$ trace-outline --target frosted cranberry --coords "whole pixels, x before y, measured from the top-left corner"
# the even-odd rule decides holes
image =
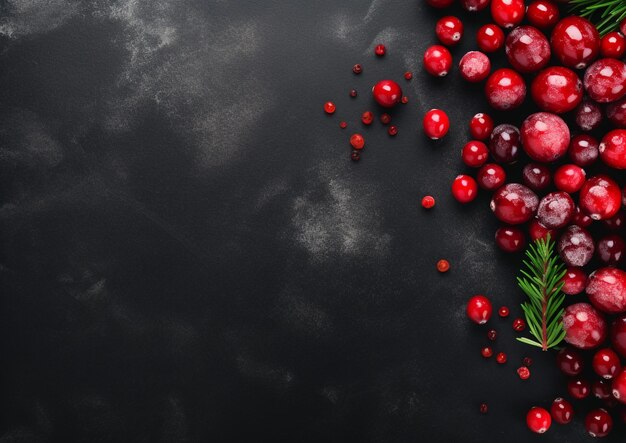
[[[389,114],[385,113],[384,113],[380,115],[380,120],[383,125],[386,125],[390,123],[391,121],[391,117]]]
[[[616,129],[609,132],[603,137],[599,147],[600,158],[609,166],[618,169],[626,169],[626,129]]]
[[[374,114],[370,111],[366,111],[362,113],[361,119],[362,123],[366,125],[371,125],[373,122],[374,118]]]
[[[519,72],[524,73],[528,73],[537,71],[544,67],[549,62],[551,53],[549,42],[542,32],[536,28],[531,26],[518,26],[511,31],[507,37],[505,43],[505,53],[510,64]]]
[[[478,193],[478,189],[476,181],[471,177],[467,175],[459,175],[454,179],[451,190],[453,196],[458,202],[463,203],[467,203],[472,201],[476,198]]]
[[[334,103],[329,101],[324,104],[324,111],[328,114],[332,114],[335,112],[336,108],[335,104]]]
[[[626,217],[623,212],[620,212],[613,217],[602,221],[604,224],[609,230],[616,231],[624,227],[626,221]]]
[[[626,272],[616,268],[610,267],[606,267],[597,270],[590,275],[585,289],[590,301],[597,309],[610,314],[616,314],[626,312]]]
[[[522,360],[523,365],[528,367],[532,366],[533,361],[532,358],[528,357],[524,357]]]
[[[583,349],[589,349],[594,348],[604,341],[606,334],[606,324],[602,315],[592,306],[586,303],[579,303],[568,306],[565,310],[563,316],[563,327],[566,332],[565,341],[578,348]]]
[[[525,11],[525,5],[523,0],[491,0],[491,14],[495,23],[505,28],[511,28],[520,23],[523,19]]]
[[[462,76],[466,81],[473,82],[479,82],[485,79],[489,75],[491,68],[491,63],[488,57],[484,53],[477,51],[468,51],[461,59],[459,63],[459,69]]]
[[[621,235],[611,234],[604,237],[597,242],[597,253],[600,260],[607,265],[616,265],[623,259],[626,245]]]
[[[480,413],[483,414],[487,414],[488,412],[488,404],[486,403],[481,403],[479,409]]]
[[[597,128],[601,123],[603,118],[602,111],[598,104],[588,99],[584,99],[578,106],[575,111],[575,121],[578,127],[584,131],[590,131]]]
[[[582,371],[584,367],[584,361],[582,355],[575,349],[570,347],[566,347],[557,352],[557,365],[561,372],[566,375],[570,376],[574,376],[579,375]]]
[[[499,188],[493,195],[490,205],[491,209],[499,220],[510,225],[515,225],[527,222],[534,214],[538,206],[538,197],[532,190],[525,186],[517,183],[510,183]]]
[[[516,108],[522,104],[526,95],[526,86],[524,80],[518,73],[511,69],[505,68],[494,71],[488,79],[485,86],[485,94],[490,105],[497,110],[506,110]]]
[[[548,0],[534,0],[527,8],[526,15],[527,19],[532,25],[542,29],[551,28],[558,22],[560,16],[558,7],[552,2]]]
[[[551,425],[551,418],[550,414],[546,409],[539,407],[532,407],[527,414],[526,418],[526,422],[529,429],[533,432],[541,434],[545,433],[549,429]]]
[[[586,71],[584,77],[584,86],[590,98],[601,103],[606,103],[615,101],[623,97],[626,93],[626,64],[618,60],[609,58],[603,58],[593,63]]]
[[[472,118],[469,125],[469,130],[472,137],[477,140],[484,140],[490,137],[494,127],[494,123],[492,118],[488,115],[484,113],[476,113]]]
[[[592,259],[595,247],[592,238],[589,232],[579,226],[573,225],[565,229],[557,243],[557,248],[560,256],[567,266],[574,266],[581,267],[586,265]]]
[[[470,12],[474,12],[482,10],[486,8],[489,4],[489,0],[461,0],[460,2],[462,7],[466,10]]]
[[[465,144],[462,150],[462,159],[465,164],[470,167],[479,167],[483,165],[487,160],[489,155],[489,151],[487,147],[483,142],[479,141],[470,141]]]
[[[408,71],[404,73],[404,76],[405,80],[410,81],[413,77],[413,73],[409,71]]]
[[[594,355],[592,361],[592,367],[596,374],[605,379],[612,379],[621,369],[621,363],[618,355],[610,348],[604,348],[597,351]]]
[[[488,347],[484,347],[481,351],[481,355],[485,358],[489,358],[493,355],[493,351],[492,348]]]
[[[450,6],[454,3],[454,0],[426,0],[427,4],[432,7],[440,9],[449,7]]]
[[[623,369],[614,379],[612,385],[612,393],[615,398],[622,403],[626,403],[626,369]]]
[[[520,133],[517,127],[510,124],[502,124],[495,127],[492,132],[490,137],[489,148],[491,154],[494,160],[499,163],[513,163],[518,159],[521,145],[520,140]]]
[[[598,175],[587,180],[580,191],[579,204],[582,210],[595,220],[601,220],[613,217],[620,210],[622,197],[620,189],[616,182],[607,176],[603,175]]]
[[[535,191],[542,191],[550,185],[552,180],[550,170],[546,165],[535,163],[529,163],[522,169],[522,179],[525,185]]]
[[[585,427],[589,435],[593,437],[605,437],[611,432],[613,425],[613,420],[609,413],[603,409],[594,409],[588,413],[585,419]]]
[[[556,237],[557,231],[553,229],[549,229],[542,225],[537,219],[532,219],[529,224],[529,234],[532,241],[535,241],[539,239],[547,239],[548,233],[553,240]]]
[[[498,50],[503,46],[505,37],[503,32],[501,28],[494,24],[486,24],[480,28],[477,32],[477,42],[478,46],[482,51],[487,52],[494,52]]]
[[[626,315],[613,321],[611,328],[611,344],[614,350],[619,353],[622,357],[626,358]],[[623,396],[624,399],[626,403],[626,396]]]
[[[615,31],[607,34],[602,37],[601,42],[601,56],[606,57],[619,59],[623,56],[626,50],[626,38],[619,32]]]
[[[426,136],[434,140],[439,139],[447,134],[450,124],[448,116],[444,111],[437,109],[430,109],[425,115],[423,119],[423,128]]]
[[[566,271],[566,273],[563,279],[563,283],[562,292],[568,295],[576,295],[580,293],[585,289],[587,281],[587,276],[584,271],[580,268],[576,267],[569,267]]]
[[[350,97],[357,97],[358,94],[356,89],[351,89],[350,94],[349,92]]]
[[[545,112],[540,112],[531,115],[525,119],[520,129],[522,145],[526,153],[534,160],[542,162],[551,162],[563,156],[567,151],[570,141],[570,133],[567,124],[557,115]]]
[[[540,201],[537,212],[537,219],[546,227],[552,229],[558,229],[567,225],[573,216],[575,211],[575,206],[574,202],[566,192],[552,192],[543,197]]]
[[[381,44],[379,44],[375,46],[375,51],[374,51],[376,56],[381,57],[385,55],[386,53],[386,49],[385,45]]]
[[[551,409],[551,415],[555,422],[562,424],[566,424],[570,423],[573,417],[574,412],[573,407],[570,402],[562,398],[556,398],[552,404]]]
[[[566,67],[553,66],[542,70],[533,80],[531,84],[531,95],[536,104],[543,110],[559,114],[570,111],[579,105],[583,97],[583,85],[576,73]]]
[[[566,164],[557,169],[554,174],[554,183],[557,189],[570,193],[574,193],[580,190],[585,181],[586,174],[583,169],[576,165],[570,164]]]
[[[495,234],[495,240],[497,245],[502,251],[511,253],[521,251],[526,244],[524,233],[519,227],[500,227]]]
[[[597,398],[601,400],[608,400],[612,398],[612,391],[610,383],[604,380],[597,380],[592,383],[592,387],[591,387],[593,395]]]
[[[574,398],[579,400],[585,398],[591,393],[591,388],[590,384],[587,380],[580,378],[573,378],[568,381],[567,388],[569,395]]]
[[[350,139],[350,143],[355,150],[362,150],[365,144],[365,140],[363,136],[360,134],[356,133],[352,135]]]
[[[591,166],[597,159],[599,155],[599,151],[598,150],[599,144],[597,140],[591,136],[583,134],[572,137],[568,151],[570,159],[577,165],[581,167]]]
[[[454,45],[459,42],[463,34],[463,24],[457,17],[451,16],[445,16],[437,21],[435,32],[437,37],[443,45]]]
[[[380,80],[372,89],[372,93],[375,100],[379,105],[388,108],[390,108],[398,104],[402,96],[402,90],[398,83],[392,80]]]
[[[451,68],[452,64],[452,56],[446,47],[439,45],[435,45],[428,47],[424,54],[423,61],[424,67],[427,72],[432,75],[442,77],[447,75]]]
[[[563,65],[580,69],[584,68],[593,60],[597,57],[600,49],[600,37],[594,25],[584,18],[574,16],[570,16],[562,19],[557,23],[552,33],[551,40],[551,45],[553,52]]]
[[[492,313],[492,306],[490,300],[486,297],[482,295],[476,295],[471,297],[467,304],[466,311],[467,315],[474,323],[479,324],[483,324],[487,322],[490,318]]]
[[[441,259],[437,261],[436,266],[438,272],[443,273],[447,272],[450,268],[450,264],[448,260],[442,259]]]
[[[572,224],[580,227],[583,228],[589,227],[593,222],[594,221],[579,208],[581,207],[577,207],[574,215],[572,219]]]
[[[530,376],[530,370],[529,368],[525,366],[522,366],[518,368],[517,371],[519,378],[523,380],[527,380]]]
[[[506,178],[506,174],[503,168],[496,164],[490,163],[482,166],[479,170],[477,174],[477,181],[480,187],[487,190],[495,190],[504,184]]]

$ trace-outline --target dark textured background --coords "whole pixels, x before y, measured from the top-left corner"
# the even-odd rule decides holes
[[[428,78],[421,70],[421,54],[434,40],[434,21],[441,13],[426,8],[421,1],[349,1],[101,0],[2,0],[0,24],[0,362],[1,442],[180,442],[191,441],[526,442],[535,440],[523,423],[526,410],[535,403],[546,405],[565,388],[550,356],[514,343],[510,323],[522,298],[513,281],[520,259],[496,252],[492,239],[497,224],[489,214],[487,194],[465,208],[452,201],[448,190],[452,177],[462,170],[458,153],[467,136],[467,122],[474,113],[487,110],[480,87],[467,87],[454,71],[445,80]],[[466,299],[479,291],[512,308],[511,319],[491,321],[501,334],[494,348],[510,354],[504,367],[479,357],[487,329],[470,326],[463,313]],[[400,133],[392,140],[378,123],[364,129],[358,122],[359,113],[373,107],[367,90],[382,76],[398,79],[412,102],[392,112]],[[427,142],[418,129],[422,114],[433,106],[447,110],[453,122],[449,136],[438,144]],[[555,427],[541,441],[585,442],[581,407],[575,424]],[[367,135],[367,147],[360,164],[351,163],[346,139],[355,128]],[[474,32],[489,15],[465,17],[466,37],[454,57],[474,47]],[[535,357],[531,381],[521,382],[514,371],[524,354]],[[437,207],[427,214],[418,207],[424,193],[438,196]],[[437,274],[434,263],[444,256],[453,263],[447,275]],[[322,114],[322,104],[332,98],[339,107],[334,118]],[[387,44],[388,56],[376,60],[371,50],[378,41]],[[522,112],[497,117],[519,124]],[[349,69],[357,61],[365,66],[358,78]],[[487,417],[477,413],[482,400],[491,406]],[[410,84],[400,77],[408,69],[417,73]],[[345,117],[351,127],[341,132],[337,123]],[[361,92],[357,100],[347,97],[352,86]],[[623,427],[610,441],[624,439]]]

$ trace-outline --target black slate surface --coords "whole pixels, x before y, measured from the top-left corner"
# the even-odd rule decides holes
[[[1,246],[0,360],[1,442],[180,442],[191,441],[534,442],[522,418],[532,404],[547,405],[566,389],[551,356],[516,344],[510,326],[522,298],[513,281],[520,257],[500,254],[491,241],[498,223],[489,214],[487,194],[464,208],[453,201],[448,190],[452,177],[463,170],[458,153],[468,136],[466,123],[474,113],[488,110],[479,86],[467,86],[454,71],[445,80],[428,78],[421,70],[422,51],[434,41],[434,19],[444,14],[427,8],[421,1],[348,1],[92,0],[5,0],[0,3],[0,226]],[[491,320],[500,335],[493,348],[509,353],[505,367],[482,359],[486,328],[473,327],[464,317],[464,301],[477,292],[513,308],[510,320]],[[364,129],[357,120],[362,111],[374,108],[367,92],[376,79],[396,78],[412,101],[392,112],[400,134],[390,139],[379,123]],[[419,129],[422,114],[433,106],[447,110],[453,122],[449,137],[438,143],[427,142]],[[581,415],[568,427],[556,425],[541,441],[586,442]],[[455,9],[464,19],[467,34],[454,56],[474,47],[474,32],[489,14],[470,16]],[[348,136],[356,127],[366,135],[368,145],[359,164],[349,161]],[[525,354],[535,359],[531,381],[521,382],[514,371]],[[437,207],[427,214],[418,205],[425,192],[437,196]],[[443,256],[453,263],[449,274],[439,275],[433,265]],[[339,109],[333,118],[322,114],[322,104],[332,98]],[[376,60],[371,50],[378,41],[387,44],[388,56]],[[518,123],[526,111],[497,115],[498,120]],[[624,426],[618,426],[609,441],[623,441]],[[358,61],[365,71],[357,78],[350,69]],[[489,402],[489,415],[479,415],[478,404]],[[412,83],[401,79],[405,70],[416,71]],[[353,86],[361,93],[356,100],[347,96]],[[350,122],[347,131],[337,128],[341,118]]]

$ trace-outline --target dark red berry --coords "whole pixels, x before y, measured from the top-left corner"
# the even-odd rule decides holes
[[[499,220],[510,225],[515,225],[527,222],[534,214],[537,209],[539,201],[537,196],[532,190],[525,186],[517,183],[509,183],[499,188],[493,195],[490,205],[491,209]]]
[[[477,174],[477,181],[480,187],[484,189],[493,191],[497,189],[504,184],[506,178],[506,174],[504,170],[499,164],[490,163],[482,166],[479,170]]]
[[[526,16],[527,20],[533,25],[541,29],[545,29],[553,27],[558,22],[560,14],[557,5],[549,0],[535,0],[527,7]]]
[[[540,201],[537,212],[537,218],[542,225],[550,229],[559,229],[565,227],[570,221],[574,215],[576,206],[569,194],[565,192],[552,192],[544,196]]]
[[[596,249],[598,257],[604,264],[614,266],[620,263],[623,259],[626,248],[626,244],[621,235],[615,234],[609,234],[598,241]],[[626,287],[624,287],[624,292],[626,295]]]
[[[523,365],[528,367],[532,366],[533,361],[532,358],[528,357],[524,357],[522,360]]]
[[[501,352],[496,355],[496,360],[498,364],[502,364],[506,363],[507,359],[507,355],[503,352]]]
[[[610,58],[603,58],[593,63],[585,72],[583,83],[589,97],[595,101],[601,103],[608,103],[621,99],[626,93],[626,64],[622,61]]]
[[[435,200],[433,196],[427,195],[422,198],[421,203],[422,207],[426,209],[429,209],[435,206]]]
[[[394,136],[397,135],[398,131],[397,127],[394,125],[390,125],[387,130],[387,131],[390,136]]]
[[[357,90],[355,89],[353,89],[351,90],[349,95],[354,98],[355,97],[357,97]]]
[[[352,71],[356,74],[360,74],[362,71],[362,66],[359,64],[355,64],[352,69]]]
[[[594,355],[592,361],[592,367],[596,374],[605,379],[612,379],[621,369],[621,364],[619,356],[611,348],[604,348],[597,351]]]
[[[463,34],[463,23],[457,17],[451,16],[445,16],[437,21],[435,31],[437,37],[442,44],[450,46],[457,44],[460,40]]]
[[[389,114],[385,113],[384,113],[380,115],[380,120],[383,125],[386,125],[390,123],[391,121],[391,117]]]
[[[589,435],[593,437],[605,437],[611,432],[613,425],[613,420],[609,413],[603,409],[594,409],[588,413],[585,419],[585,427]]]
[[[501,306],[503,307],[500,307],[498,313],[501,318],[505,318],[509,316],[509,308],[505,306]]]
[[[585,134],[580,134],[572,137],[568,151],[570,159],[577,165],[581,167],[586,167],[592,165],[597,159],[599,155],[598,147],[599,145],[598,141],[594,138]]]
[[[564,399],[559,397],[554,400],[551,407],[551,414],[554,421],[560,424],[566,424],[570,423],[573,417],[574,412],[573,407],[570,402]]]
[[[347,126],[347,122],[343,121],[342,120],[339,124],[339,125],[341,129],[345,129]]]
[[[404,76],[405,80],[409,81],[410,80],[414,77],[413,76],[412,72],[407,71],[407,72],[404,73]]]
[[[603,119],[602,110],[598,104],[589,99],[583,99],[575,110],[575,121],[578,127],[584,131],[590,131],[596,129],[601,123]]]
[[[582,356],[579,351],[573,348],[569,347],[565,347],[557,353],[557,365],[563,374],[570,376],[574,376],[578,375],[582,372],[584,365],[584,361]]]
[[[494,160],[499,163],[504,163],[508,164],[513,163],[518,159],[521,149],[520,133],[517,127],[510,124],[500,124],[493,129],[490,136],[489,147],[490,152]]]
[[[572,398],[577,399],[583,399],[587,397],[591,392],[591,388],[590,384],[587,380],[577,377],[579,378],[573,378],[568,381],[567,388],[569,394]]]
[[[518,318],[513,321],[513,329],[517,332],[522,332],[526,327],[526,323],[523,319],[519,318]]]
[[[520,228],[513,226],[508,227],[502,227],[497,230],[495,236],[495,240],[497,245],[502,251],[511,253],[523,250],[526,244],[526,241],[524,233]]]
[[[585,272],[580,268],[576,267],[570,267],[566,269],[566,273],[563,279],[563,285],[562,290],[565,294],[570,295],[576,295],[582,292],[585,288],[587,281],[587,276]]]
[[[360,159],[360,152],[357,150],[353,150],[351,154],[351,157],[352,161],[359,161]]]
[[[385,55],[386,53],[386,49],[385,45],[381,44],[379,44],[375,46],[375,50],[374,51],[376,56],[381,57]]]
[[[497,337],[497,331],[494,329],[490,329],[487,334],[487,338],[491,341],[495,341]]]
[[[474,139],[483,141],[489,138],[494,128],[494,123],[492,118],[488,114],[482,113],[478,113],[473,116],[470,122],[469,127],[470,134],[472,137]]]
[[[482,403],[479,408],[480,413],[483,414],[487,414],[488,412],[488,405],[486,403]]]
[[[552,180],[550,170],[546,165],[538,163],[527,163],[522,170],[522,180],[524,184],[534,191],[541,191],[547,188],[551,184]]]
[[[423,61],[424,67],[427,72],[432,75],[442,77],[447,75],[451,68],[452,64],[452,57],[449,51],[446,47],[439,45],[435,45],[428,47],[424,54]]]
[[[517,371],[519,378],[523,380],[527,380],[530,376],[530,370],[529,368],[525,366],[522,366],[518,368]]]

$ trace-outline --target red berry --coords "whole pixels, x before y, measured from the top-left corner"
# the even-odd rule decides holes
[[[531,84],[531,96],[535,102],[542,110],[559,114],[571,111],[579,105],[583,98],[583,84],[575,72],[565,67],[553,66],[540,71]]]
[[[589,232],[575,224],[566,228],[557,242],[557,248],[559,255],[566,265],[580,267],[584,266],[592,259],[595,248],[593,240]]]
[[[619,128],[626,128],[626,97],[616,101],[608,104],[606,108],[606,115],[607,117],[613,125]]]
[[[527,163],[522,170],[522,180],[524,184],[534,191],[541,191],[547,188],[551,184],[552,180],[550,169],[546,165],[535,163]]]
[[[485,79],[489,75],[491,68],[491,63],[488,57],[483,53],[479,51],[468,51],[461,59],[459,63],[459,69],[462,77],[469,82],[479,82]]]
[[[585,71],[584,80],[584,86],[590,98],[600,103],[606,103],[615,101],[623,97],[626,93],[626,64],[622,61],[610,58],[604,58],[595,62]]]
[[[563,374],[570,376],[574,376],[578,375],[582,372],[584,365],[584,361],[582,356],[575,348],[567,347],[560,350],[557,355],[557,365]]]
[[[600,311],[611,314],[617,314],[626,312],[626,272],[613,267],[605,267],[597,270],[590,275],[585,289],[591,303]]]
[[[477,42],[478,46],[482,51],[487,52],[494,52],[498,50],[503,46],[504,42],[504,33],[501,28],[494,24],[486,24],[480,28],[477,32]]]
[[[501,306],[503,307],[500,307],[498,313],[501,318],[505,318],[509,316],[509,308],[505,306]]]
[[[523,380],[527,380],[530,376],[530,370],[529,368],[525,366],[522,366],[518,368],[517,371],[519,378]]]
[[[390,125],[387,130],[387,131],[390,136],[394,136],[397,135],[398,131],[397,127],[394,125]]]
[[[487,338],[491,341],[495,341],[497,337],[497,331],[494,329],[490,329],[487,334]]]
[[[429,209],[435,206],[435,200],[433,196],[427,195],[422,198],[421,203],[422,207],[426,209]]]
[[[626,404],[626,369],[623,369],[614,379],[612,385],[612,392],[613,396],[620,402]]]
[[[452,64],[452,56],[446,47],[439,45],[435,45],[428,47],[424,54],[423,61],[424,67],[427,72],[432,75],[442,77],[447,75],[451,68]]]
[[[481,351],[481,355],[485,358],[490,358],[493,354],[493,352],[491,348],[489,347],[484,347]]]
[[[601,123],[603,119],[602,111],[598,104],[588,99],[583,99],[582,101],[575,110],[575,121],[579,128],[585,131],[590,131],[596,129]]]
[[[505,43],[505,53],[509,62],[518,72],[525,73],[535,72],[546,66],[550,59],[551,52],[549,43],[543,32],[532,26],[518,26],[511,31],[507,37]]]
[[[585,427],[590,436],[595,437],[605,437],[611,432],[613,425],[613,420],[609,413],[603,409],[594,409],[588,413],[585,419]]]
[[[596,248],[598,257],[604,264],[611,265],[616,265],[622,261],[626,247],[626,244],[621,235],[615,234],[610,234],[597,241],[597,248]]]
[[[441,273],[444,273],[448,271],[450,267],[450,263],[446,260],[445,259],[441,259],[437,262],[436,266],[437,270]]]
[[[615,320],[614,320],[611,326],[611,344],[614,350],[619,353],[622,357],[626,358],[626,316],[623,316]],[[624,397],[625,401],[626,403],[626,397]]]
[[[460,40],[463,34],[463,24],[457,17],[451,16],[445,16],[437,21],[435,30],[437,38],[439,39],[442,44],[450,46],[457,44]]]
[[[554,192],[549,193],[540,200],[537,212],[537,218],[541,224],[550,229],[559,229],[565,227],[570,221],[574,215],[576,206],[571,197],[565,192]]]
[[[622,57],[626,51],[626,38],[619,32],[615,31],[607,34],[602,37],[600,45],[601,57],[607,57],[614,58],[618,59]]]
[[[466,10],[470,12],[474,12],[482,10],[486,8],[489,4],[489,0],[461,0],[461,6]]]
[[[564,399],[559,397],[554,400],[551,407],[551,414],[554,421],[560,424],[566,424],[570,423],[573,417],[574,412],[573,407],[570,402]]]
[[[608,400],[612,399],[612,391],[611,384],[605,380],[597,380],[592,383],[591,389],[594,396],[599,399],[604,400]]]
[[[442,8],[446,8],[450,6],[454,3],[454,0],[426,0],[427,3],[432,7],[441,9]]]
[[[602,220],[610,218],[617,214],[621,207],[622,199],[621,190],[615,181],[607,176],[603,175],[598,175],[587,180],[583,185],[580,191],[579,198],[579,205],[583,211],[589,215],[593,220]]]
[[[556,236],[556,230],[547,228],[540,223],[537,219],[532,219],[529,224],[529,234],[533,242],[539,239],[547,239],[548,233],[553,240]]]
[[[403,96],[401,99],[401,103],[403,104],[407,104],[409,100],[407,96]]]
[[[487,147],[483,142],[479,141],[470,141],[464,145],[461,156],[463,161],[467,166],[472,167],[479,167],[483,165],[487,160],[489,155],[489,151]]]
[[[570,159],[577,165],[581,167],[591,166],[597,159],[599,155],[598,149],[599,145],[598,141],[594,138],[585,134],[580,134],[572,137],[568,151]]]
[[[373,122],[374,118],[374,114],[370,111],[366,111],[362,113],[361,119],[362,123],[366,125],[371,125]]]
[[[525,235],[521,229],[517,227],[501,227],[496,231],[495,240],[498,247],[505,252],[519,252],[525,247],[526,243]]]
[[[539,407],[532,407],[527,414],[526,418],[526,422],[529,429],[534,432],[541,434],[546,432],[550,428],[551,424],[551,418],[550,414],[546,409]]]
[[[583,399],[590,395],[591,389],[590,383],[586,380],[578,377],[579,378],[573,378],[568,381],[567,388],[569,395],[575,399]]]
[[[451,190],[453,196],[458,202],[463,203],[468,203],[472,201],[477,197],[478,193],[478,189],[476,181],[471,177],[467,175],[459,175],[454,179]]]
[[[347,122],[343,121],[342,120],[339,124],[339,125],[341,129],[345,129],[347,126]]]
[[[563,156],[567,151],[570,141],[570,133],[567,124],[558,116],[554,114],[545,112],[540,112],[531,115],[525,119],[520,129],[522,145],[526,153],[534,160],[542,162],[551,162]]]
[[[576,267],[568,267],[563,280],[563,285],[562,290],[565,294],[570,295],[576,295],[582,292],[585,288],[587,281],[587,276],[584,271],[580,268]]]
[[[354,160],[355,162],[360,160],[360,152],[357,150],[353,150],[351,154],[351,158],[353,162]]]
[[[329,101],[324,104],[324,111],[328,114],[332,114],[335,112],[336,108],[335,104],[332,102]]]
[[[353,72],[358,75],[359,74],[362,72],[362,66],[359,64],[355,64],[352,69]]]
[[[365,142],[364,137],[360,134],[356,133],[352,135],[350,139],[350,143],[355,150],[360,150],[364,148]]]
[[[487,322],[490,318],[492,313],[492,306],[490,300],[486,297],[482,295],[476,295],[471,297],[467,304],[466,311],[467,315],[471,320],[477,324],[483,324]]]
[[[350,97],[357,97],[357,91],[356,89],[352,89],[350,92]]]
[[[506,110],[516,108],[522,104],[526,95],[526,86],[522,77],[514,70],[506,68],[502,68],[493,72],[488,79],[485,86],[485,94],[490,105],[497,110]]]
[[[372,93],[375,100],[381,107],[391,108],[401,101],[402,91],[398,83],[392,80],[380,80],[372,89]]]
[[[576,210],[574,217],[572,219],[572,224],[580,227],[583,228],[589,227],[593,222],[591,218],[581,211],[580,207],[577,207]]]
[[[618,355],[610,348],[604,348],[599,350],[594,354],[592,362],[592,367],[596,374],[605,379],[612,379],[621,369],[621,363]]]
[[[587,20],[583,18],[575,16],[569,16],[559,21],[556,25],[552,33],[551,40],[551,47],[556,57],[560,60],[563,65],[579,69],[585,68],[589,63],[597,57],[600,49],[600,37],[594,25]]]
[[[447,134],[450,124],[448,116],[444,111],[437,109],[430,109],[425,115],[423,119],[423,128],[426,136],[434,140],[440,139]]]
[[[490,163],[482,166],[479,170],[477,174],[477,181],[480,187],[484,189],[493,191],[497,189],[504,184],[506,178],[506,174],[504,170],[501,166],[497,164]]]
[[[567,307],[563,315],[563,326],[566,332],[565,341],[576,347],[583,349],[589,349],[594,348],[604,341],[606,334],[606,324],[602,315],[592,306],[586,303],[577,303]]]
[[[520,23],[523,19],[525,11],[525,5],[523,0],[491,0],[491,14],[494,21],[499,25],[505,28],[511,28]]]
[[[386,53],[386,49],[385,45],[381,44],[377,44],[375,47],[375,55],[379,57],[381,57],[385,55]]]
[[[404,73],[404,78],[408,81],[412,79],[413,77],[413,73],[408,71]]]
[[[496,126],[491,133],[489,144],[489,149],[495,161],[499,163],[513,163],[518,159],[521,145],[520,138],[520,133],[517,127],[510,124],[501,124]]]
[[[385,113],[384,113],[380,115],[380,120],[383,125],[386,125],[390,123],[391,121],[391,117],[389,114]]]
[[[538,197],[534,192],[525,186],[517,183],[510,183],[499,188],[494,194],[491,201],[490,206],[496,217],[502,222],[513,225],[524,223],[528,221],[534,214],[538,206]]]
[[[558,7],[552,2],[548,0],[535,0],[527,7],[526,16],[528,20],[532,25],[542,29],[550,28],[558,22],[560,16]]]
[[[574,193],[579,191],[585,181],[586,175],[585,171],[579,166],[571,164],[566,164],[557,169],[554,174],[554,185],[560,190],[569,193]]]
[[[473,116],[470,122],[469,127],[470,134],[474,139],[483,141],[489,138],[492,132],[494,127],[494,123],[492,118],[488,114],[482,113],[478,113]]]
[[[522,360],[523,365],[527,367],[533,366],[532,365],[533,361],[532,358],[528,357],[524,357]]]
[[[626,169],[626,129],[616,129],[609,132],[603,137],[598,149],[600,154],[600,157],[604,163],[613,168],[618,169]]]
[[[522,319],[520,318],[518,318],[514,320],[512,325],[513,329],[517,332],[522,332],[526,327],[526,322]]]
[[[507,359],[507,355],[503,352],[501,352],[496,355],[496,360],[498,364],[502,364],[506,363]]]
[[[486,403],[482,403],[479,409],[482,414],[486,414],[488,411],[488,405]]]

